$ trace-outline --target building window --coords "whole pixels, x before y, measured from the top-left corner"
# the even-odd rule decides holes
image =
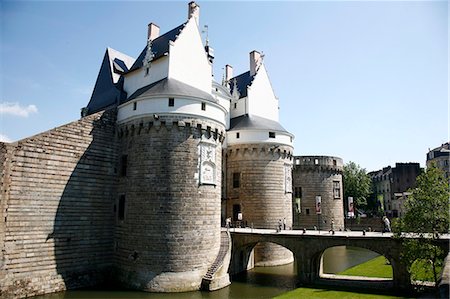
[[[120,220],[124,220],[125,216],[125,195],[121,195],[119,199],[118,212],[118,219]]]
[[[317,165],[319,164],[319,160],[318,159],[314,159],[314,164]]]
[[[238,108],[237,107],[237,103],[234,103],[234,109]]]
[[[202,102],[201,105],[201,110],[205,111],[206,109],[206,103]]]
[[[236,139],[239,139],[240,137],[240,133],[238,131],[236,134]]]
[[[169,107],[173,107],[174,105],[174,98],[169,98],[168,105]]]
[[[239,204],[234,204],[233,207],[233,221],[238,221],[239,219],[239,214],[241,214],[241,208]]]
[[[337,161],[335,160],[333,160],[333,166],[337,166]]]
[[[333,181],[333,188],[334,198],[337,199],[341,197],[340,195],[341,190],[340,183],[339,181]]]
[[[137,102],[134,102],[133,105],[133,110],[136,110],[137,108]]]
[[[275,136],[275,132],[269,132],[269,138],[275,138],[276,134]]]
[[[233,188],[239,188],[240,186],[240,174],[239,172],[237,173],[233,173]]]
[[[310,215],[310,209],[307,208],[306,211],[306,215]]]
[[[149,69],[151,68],[147,67],[146,66],[145,76],[148,76],[149,74]]]
[[[294,198],[302,198],[302,187],[294,187]]]
[[[127,172],[127,155],[122,155],[121,160],[121,170],[120,175],[122,176],[126,176]]]

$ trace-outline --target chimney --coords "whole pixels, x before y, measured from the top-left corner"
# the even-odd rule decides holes
[[[255,75],[262,61],[261,54],[258,52],[254,50],[255,51],[250,52],[250,75],[253,76]]]
[[[233,68],[232,66],[227,64],[225,67],[225,81],[228,82],[233,76]]]
[[[188,5],[188,19],[189,19],[194,16],[197,26],[199,26],[199,18],[200,8],[198,4],[197,4],[193,1],[191,1]]]
[[[152,41],[158,37],[159,37],[160,29],[156,24],[152,23],[151,23],[149,24],[148,25],[148,35],[147,39],[151,41]]]

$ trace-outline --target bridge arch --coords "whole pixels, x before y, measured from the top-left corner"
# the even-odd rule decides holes
[[[363,234],[362,232],[337,232],[334,234],[326,232],[296,230],[284,231],[278,232],[272,229],[256,229],[244,228],[229,230],[232,236],[233,248],[233,255],[234,264],[231,265],[232,274],[248,269],[239,264],[239,259],[248,261],[251,250],[258,242],[271,242],[282,246],[290,250],[294,255],[296,262],[297,274],[301,283],[308,285],[316,284],[320,279],[320,259],[324,251],[328,248],[336,246],[351,246],[369,249],[382,255],[390,261],[393,272],[393,280],[390,282],[394,288],[398,289],[409,290],[411,287],[411,280],[405,264],[400,260],[400,254],[402,250],[403,242],[402,238],[393,238],[392,234],[384,234],[373,232]],[[445,235],[445,238],[440,239],[438,243],[443,249],[448,250],[450,236]],[[416,238],[413,236],[406,236],[409,238]]]
[[[338,246],[349,246],[367,249],[385,257],[391,265],[393,273],[393,278],[385,281],[386,287],[399,286],[408,286],[410,283],[409,275],[404,264],[400,262],[400,248],[399,244],[392,244],[393,241],[388,242],[381,238],[377,239],[353,238],[338,238],[323,236],[325,237],[318,242],[317,238],[305,238],[304,242],[306,251],[302,254],[302,258],[297,260],[297,268],[301,281],[307,284],[313,284],[324,279],[324,275],[321,275],[321,261],[325,250]],[[351,279],[349,285],[361,283],[366,283],[366,280],[359,280]],[[327,280],[336,280],[336,278],[329,278],[328,276]],[[341,278],[339,284],[344,283]]]
[[[241,242],[233,242],[232,256],[231,261],[230,270],[231,274],[235,274],[244,271],[252,269],[255,265],[254,255],[254,251],[255,247],[259,244],[268,243],[278,245],[290,251],[294,258],[289,260],[289,262],[286,258],[286,264],[295,261],[295,249],[291,248],[289,243],[283,242],[280,240],[269,240],[264,237],[259,238],[252,238],[248,240]],[[264,265],[267,266],[272,266],[270,265]]]
[[[354,280],[358,279],[361,280],[374,280],[393,281],[393,276],[392,266],[389,260],[383,255],[375,251],[364,248],[352,246],[334,246],[328,248],[323,251],[320,260],[320,270],[319,272],[320,278],[334,279],[338,280],[348,278]],[[365,276],[363,272],[358,278],[352,277],[352,275],[344,276],[339,275],[339,273],[347,269],[369,261],[375,258],[379,258],[380,256],[384,262],[386,259],[390,265],[385,265],[389,268],[390,274],[389,272],[381,274],[378,276]],[[335,262],[336,259],[340,262]]]

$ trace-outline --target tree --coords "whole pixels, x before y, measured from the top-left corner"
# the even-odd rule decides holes
[[[344,166],[343,175],[343,180],[344,198],[353,197],[354,203],[356,207],[363,208],[367,205],[367,200],[371,192],[371,178],[367,175],[366,170],[355,163],[351,161]]]
[[[439,272],[446,254],[443,250],[433,244],[434,240],[438,239],[440,235],[449,232],[450,217],[449,212],[449,200],[450,194],[448,182],[441,170],[433,166],[417,177],[417,188],[410,190],[411,194],[405,202],[405,211],[404,216],[397,221],[393,228],[397,236],[401,238],[406,233],[416,233],[420,238],[415,240],[407,239],[403,239],[403,247],[402,256],[413,278],[415,273],[411,270],[415,264],[430,265],[432,277],[436,284]]]

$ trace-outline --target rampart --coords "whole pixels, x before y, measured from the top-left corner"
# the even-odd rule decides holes
[[[0,298],[16,298],[54,292],[76,287],[93,285],[102,281],[112,265],[113,249],[113,199],[116,191],[117,151],[114,141],[115,131],[115,111],[112,110],[91,115],[74,122],[14,143],[0,145],[0,169],[2,173],[0,240],[2,255],[0,271]]]

